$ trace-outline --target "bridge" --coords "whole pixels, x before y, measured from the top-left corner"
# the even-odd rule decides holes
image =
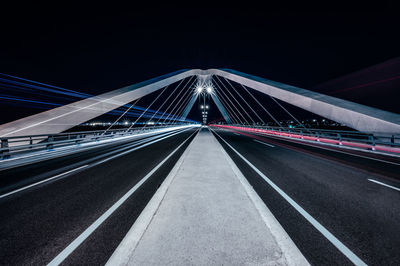
[[[229,69],[191,70],[178,71],[95,96],[68,91],[79,99],[52,109],[0,125],[0,156],[1,264],[8,265],[46,264],[51,265],[103,264],[110,265],[318,265],[326,264],[351,265],[399,265],[400,233],[398,229],[400,216],[400,115]],[[301,110],[336,123],[346,129],[313,127],[292,111]],[[291,119],[288,124],[276,117],[261,94],[266,97]],[[29,81],[31,88],[66,94],[67,90]],[[114,113],[113,122],[93,122],[95,118]],[[91,125],[100,124],[102,128],[95,130],[82,129],[82,125]],[[194,110],[198,111],[198,122],[188,118]],[[209,121],[210,113],[221,115],[219,120]],[[13,82],[22,87],[24,80],[13,77]],[[135,117],[134,121],[123,120],[129,115]]]

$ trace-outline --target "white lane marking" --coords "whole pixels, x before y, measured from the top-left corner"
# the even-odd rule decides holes
[[[258,174],[276,191],[293,207],[312,225],[326,238],[343,254],[351,261],[356,265],[368,265],[364,262],[356,255],[346,246],[324,227],[298,204],[282,190],[266,176],[228,143],[217,133],[215,132],[226,144],[229,147],[245,162]]]
[[[40,181],[29,185],[18,189],[7,193],[2,195],[0,195],[0,199],[16,193],[38,185],[44,183],[62,176],[79,170],[88,166],[90,165],[84,165],[79,167],[68,171],[57,175]]]
[[[263,144],[270,147],[275,147],[275,146],[261,141],[254,139],[253,140],[253,141]]]
[[[124,152],[119,153],[115,155],[90,165],[85,165],[66,172],[57,175],[50,178],[45,179],[27,186],[2,195],[0,195],[0,199],[8,196],[15,193],[25,190],[34,186],[38,185],[56,178],[70,173],[78,170],[82,168],[90,166],[90,168],[94,166],[98,165],[112,159],[122,156],[126,154],[147,146],[167,138],[183,132],[188,130],[190,129],[186,129],[169,135],[167,135],[161,138],[153,137],[149,138],[151,139],[155,138],[155,140],[146,143],[141,146],[137,146],[136,145],[140,144],[149,140],[150,139],[139,140],[129,146],[135,146],[137,147],[135,147]],[[121,150],[127,149],[127,147],[123,147]],[[115,154],[115,151],[110,152]]]
[[[239,136],[241,136],[243,135],[236,133],[232,133]]]
[[[104,213],[93,223],[73,241],[60,253],[51,261],[48,265],[52,266],[61,264],[68,256],[96,230],[108,217],[112,215],[114,211],[120,207],[144,182],[151,177],[153,173],[157,171],[164,163],[190,139],[195,132],[192,134],[165,158],[145,176],[134,186],[116,202]]]
[[[164,129],[153,132],[141,133],[137,135],[132,135],[126,136],[110,139],[101,140],[98,142],[92,142],[80,144],[79,148],[81,152],[82,151],[101,146],[110,144],[110,142],[119,143],[125,141],[130,138],[134,138],[143,137],[138,139],[138,140],[149,137],[146,135],[152,135],[161,134],[167,132],[179,130],[189,126],[182,126],[171,129]],[[49,155],[49,151],[45,151],[38,152],[38,153],[4,159],[0,160],[0,165],[16,160],[25,159],[31,157],[43,155]],[[69,146],[59,147],[54,150],[54,153],[51,153],[51,155],[63,155],[71,150],[76,150],[78,146],[76,145],[71,145]]]
[[[271,232],[275,239],[278,245],[281,249],[289,265],[310,265],[304,256],[284,229],[257,193],[231,158],[222,146],[218,143],[226,159],[230,165],[233,171],[240,182],[243,186],[248,196],[253,203],[262,219]]]
[[[308,143],[308,142],[304,140],[299,140],[295,141],[290,139],[288,139],[285,137],[277,137],[264,134],[260,134],[256,133],[256,135],[258,135],[274,138],[274,139],[286,141],[303,145],[310,146],[326,150],[331,151],[337,152],[354,156],[363,158],[377,161],[386,163],[400,166],[400,164],[398,163],[393,162],[375,158],[365,156],[356,154],[354,154],[347,152],[334,149],[330,149],[325,147],[322,147],[318,145],[315,143]],[[331,145],[326,143],[325,143],[321,143],[321,145]],[[343,148],[351,149],[349,147],[345,147],[341,146]],[[357,150],[355,151],[359,151],[361,150]],[[307,143],[310,144],[308,145],[307,144]]]
[[[392,189],[399,191],[400,191],[400,188],[395,187],[381,182],[373,179],[367,179],[371,182],[375,182],[373,183],[379,184],[383,186],[385,186]]]
[[[136,248],[139,242],[146,230],[154,216],[162,201],[170,185],[174,179],[178,172],[188,153],[191,149],[193,141],[186,149],[170,172],[156,192],[147,204],[128,232],[108,260],[105,266],[122,265],[128,265],[129,260],[131,255]]]
[[[188,129],[185,130],[176,132],[172,134],[164,136],[164,137],[156,139],[152,141],[146,143],[141,146],[136,147],[121,153],[119,153],[115,155],[108,158],[102,160],[93,164],[93,166],[96,165],[100,164],[115,158],[119,157],[136,150],[150,145],[170,137],[181,133],[185,131],[190,130]]]

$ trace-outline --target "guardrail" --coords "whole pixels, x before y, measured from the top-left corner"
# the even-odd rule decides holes
[[[210,125],[212,126],[224,128],[230,128],[234,129],[254,132],[300,139],[320,142],[361,148],[373,150],[378,150],[382,151],[400,153],[400,134],[390,135],[384,133],[372,134],[364,133],[356,131],[350,131],[330,130],[306,128],[285,128],[264,126],[224,125]]]
[[[25,152],[30,152],[44,150],[51,150],[57,147],[72,145],[79,145],[85,143],[98,141],[106,139],[112,139],[114,138],[137,134],[150,131],[157,131],[165,128],[178,127],[179,125],[173,126],[169,125],[163,126],[143,127],[137,128],[133,128],[129,130],[123,129],[117,129],[105,131],[105,130],[74,132],[70,132],[54,134],[48,134],[25,136],[4,137],[0,137],[1,146],[0,149],[0,159],[7,159],[14,155]]]

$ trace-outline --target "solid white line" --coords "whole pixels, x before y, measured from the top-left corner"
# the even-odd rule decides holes
[[[27,189],[34,186],[44,183],[59,177],[76,171],[86,167],[90,165],[84,165],[79,167],[68,171],[57,175],[40,181],[29,185],[18,189],[7,193],[2,195],[0,195],[0,199],[16,193]]]
[[[275,146],[261,141],[254,139],[253,140],[253,141],[263,144],[270,147],[275,147]]]
[[[324,227],[289,196],[274,183],[258,169],[252,164],[217,133],[214,131],[226,144],[228,146],[245,162],[258,174],[276,191],[293,207],[312,225],[326,238],[343,254],[351,261],[356,265],[368,265],[364,262],[356,255],[346,246]]]
[[[265,224],[268,228],[272,234],[285,257],[289,265],[294,265],[298,266],[303,265],[310,265],[304,256],[284,229],[257,193],[231,158],[222,146],[218,143],[226,159],[230,165],[234,173],[244,188],[248,196],[253,203]]]
[[[170,172],[156,192],[147,204],[128,232],[108,260],[105,266],[122,265],[127,265],[129,261],[131,255],[136,248],[139,242],[146,230],[149,225],[166,194],[170,184],[171,184],[178,172],[181,166],[192,146],[193,141],[186,149]]]
[[[117,143],[125,141],[130,138],[134,138],[143,137],[138,139],[144,139],[144,137],[149,137],[146,135],[157,135],[161,134],[165,132],[173,131],[182,129],[189,126],[183,126],[170,129],[160,129],[154,132],[140,133],[136,135],[131,135],[125,136],[109,139],[100,140],[99,142],[88,142],[84,143],[79,146],[80,150],[76,152],[82,151],[104,145],[109,145],[112,141]],[[75,150],[79,147],[76,144],[60,147],[55,148],[53,152],[50,154],[48,150],[42,151],[32,154],[22,155],[24,156],[13,157],[8,159],[4,159],[0,160],[0,165],[8,163],[15,160],[18,160],[42,155],[63,155],[67,153],[71,150]]]
[[[392,189],[399,191],[400,191],[400,188],[395,187],[381,182],[373,179],[368,179],[369,181],[379,184],[383,186],[385,186]]]
[[[167,135],[161,138],[158,138],[152,141],[146,143],[142,145],[128,150],[117,154],[102,160],[93,164],[93,165],[97,165],[105,162],[118,157],[122,156],[126,154],[134,151],[141,148],[148,146],[152,144],[160,141],[170,137],[181,133],[190,129],[191,128],[187,129],[173,133],[174,134]]]
[[[90,166],[91,167],[95,166],[110,160],[122,156],[126,154],[142,148],[157,142],[172,136],[176,135],[185,131],[189,130],[191,128],[183,130],[173,133],[174,134],[167,135],[161,138],[157,138],[154,140],[146,143],[140,146],[137,146],[133,148],[123,152],[121,152],[117,154],[102,160],[89,165],[85,165],[63,173],[57,175],[40,181],[32,184],[25,187],[20,188],[11,192],[5,193],[7,194],[0,195],[0,199],[6,197],[10,195],[27,189],[51,180],[61,176],[78,170],[82,168]],[[131,146],[134,146],[142,143],[148,141],[148,139],[141,139],[132,144]]]
[[[195,132],[183,142],[145,176],[123,196],[115,203],[104,213],[92,224],[73,241],[60,253],[47,265],[53,266],[51,265],[59,265],[82,243],[105,221],[108,217],[112,215],[114,211],[120,207],[144,182],[151,177],[153,173],[157,171],[166,161],[188,141]]]

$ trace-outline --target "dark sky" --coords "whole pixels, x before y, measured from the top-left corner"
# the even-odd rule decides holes
[[[70,4],[58,4],[52,5],[36,3],[28,5],[20,3],[10,6],[2,4],[1,11],[0,72],[27,78],[87,93],[97,94],[184,68],[229,68],[308,89],[317,88],[319,84],[396,57],[400,56],[399,13],[397,7],[389,2],[381,1],[371,4],[364,2],[345,3],[320,1],[320,5],[278,1],[282,4],[269,4],[265,1],[262,5],[247,1],[241,1],[236,5],[232,1],[225,5],[214,2],[188,1],[180,6],[167,5],[149,1],[149,6],[129,5],[122,5],[112,1],[107,6],[96,3],[92,5]],[[378,102],[376,106],[384,109],[385,102]],[[395,88],[387,92],[396,94]]]

